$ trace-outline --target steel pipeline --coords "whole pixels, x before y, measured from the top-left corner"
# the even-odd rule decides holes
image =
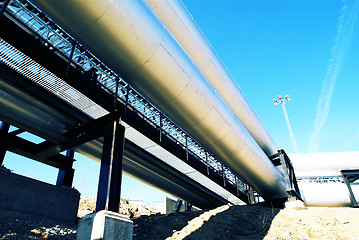
[[[149,7],[142,1],[127,1],[123,0],[113,1],[108,0],[104,1],[71,0],[56,1],[32,0],[35,4],[78,40],[88,48],[106,64],[121,75],[135,88],[200,143],[209,151],[235,171],[241,178],[251,186],[265,199],[269,199],[287,196],[284,179],[252,137],[224,103],[207,81],[182,48],[157,18]]]

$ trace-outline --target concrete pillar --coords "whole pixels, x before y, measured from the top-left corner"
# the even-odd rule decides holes
[[[79,221],[76,239],[79,240],[99,240],[97,239],[106,240],[131,240],[133,235],[133,222],[128,218],[130,217],[120,214],[109,211],[103,210],[96,213],[93,213],[85,216]]]

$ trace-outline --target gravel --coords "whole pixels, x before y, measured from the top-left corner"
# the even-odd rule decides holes
[[[65,223],[59,224],[59,221],[53,220],[44,219],[36,217],[32,217],[31,219],[23,217],[9,218],[11,217],[5,217],[0,219],[0,240],[7,239],[5,240],[12,239],[76,239],[76,235],[77,223]]]

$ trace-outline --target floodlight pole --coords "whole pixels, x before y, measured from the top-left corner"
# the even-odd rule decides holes
[[[292,128],[290,124],[289,118],[286,109],[285,104],[291,100],[287,94],[284,98],[284,100],[282,96],[283,95],[279,95],[277,99],[273,99],[273,101],[275,105],[279,105],[279,103],[282,107],[283,111],[287,126],[290,136],[291,140],[295,153],[298,153],[298,149],[296,141]]]

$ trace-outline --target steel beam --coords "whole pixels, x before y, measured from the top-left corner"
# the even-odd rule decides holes
[[[72,41],[72,46],[71,51],[69,56],[67,65],[65,73],[66,78],[67,77],[69,72],[73,56],[75,49],[77,44],[75,40]]]
[[[270,157],[270,159],[275,167],[280,171],[283,176],[284,179],[287,186],[286,185],[286,190],[289,195],[303,201],[303,200],[300,195],[299,186],[298,186],[296,177],[294,169],[291,161],[288,156],[283,149],[277,151],[279,152]]]
[[[191,211],[192,207],[192,204],[191,204],[187,202],[185,202],[184,205],[185,211]]]
[[[10,126],[10,125],[2,121],[0,121],[0,126],[1,138],[2,138],[0,142],[0,166],[2,165],[6,154],[7,149],[7,145],[6,142],[7,142],[6,138],[7,138],[6,136],[8,133]]]
[[[10,0],[5,0],[5,1],[2,6],[0,10],[0,19],[2,17],[7,7],[10,2]]]
[[[183,202],[182,200],[178,199],[176,202],[176,204],[174,208],[173,213],[179,212]]]
[[[59,171],[57,179],[56,186],[61,186],[72,187],[72,186],[74,175],[75,170],[71,167],[72,168],[64,169],[59,169]],[[74,151],[72,150],[67,150],[66,154],[66,158],[67,157],[71,159],[74,159]]]
[[[44,157],[49,157],[59,153],[66,150],[71,149],[78,146],[103,136],[106,128],[116,119],[120,116],[118,112],[114,112],[106,115],[102,117],[91,121],[85,124],[80,125],[80,126],[70,130],[62,135],[69,140],[66,141],[59,144],[52,144],[47,141],[40,144],[38,148],[38,155]]]
[[[120,200],[121,187],[122,175],[122,167],[124,150],[125,134],[125,129],[118,121],[114,121],[112,125],[107,128],[105,133],[102,154],[100,173],[97,197],[96,208],[96,212],[106,209],[110,211],[118,212],[119,208]]]
[[[342,170],[341,173],[343,177],[343,179],[348,189],[351,202],[352,202],[353,207],[358,207],[358,203],[352,190],[350,183],[351,183],[357,180],[359,176],[359,170]]]
[[[56,168],[61,169],[66,169],[71,168],[73,160],[67,157],[60,154],[57,154],[53,156],[46,158],[41,157],[36,154],[36,151],[38,144],[33,143],[29,141],[19,137],[12,134],[7,134],[0,132],[0,139],[6,137],[7,150],[12,152],[32,159],[43,163]]]

